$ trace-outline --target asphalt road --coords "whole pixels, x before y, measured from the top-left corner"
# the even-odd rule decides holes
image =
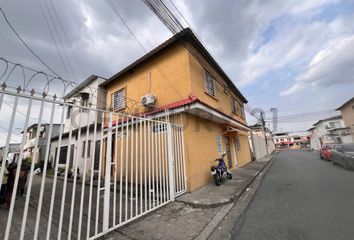
[[[235,225],[232,231],[232,239],[243,240],[248,240],[269,239],[273,240],[284,239],[295,240],[293,239],[326,240],[342,240],[354,239],[354,171],[348,171],[331,163],[319,159],[318,155],[311,152],[300,150],[287,150],[279,153],[264,179],[253,200],[242,216]]]

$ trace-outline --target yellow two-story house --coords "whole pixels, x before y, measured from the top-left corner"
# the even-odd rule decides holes
[[[227,151],[226,163],[231,170],[251,161],[250,148],[248,138],[249,128],[245,120],[244,105],[247,101],[226,74],[196,37],[191,30],[187,28],[166,41],[101,84],[106,90],[106,101],[108,105],[113,107],[112,103],[115,102],[113,110],[142,115],[152,115],[158,117],[169,114],[171,121],[182,124],[184,128],[183,132],[186,166],[187,184],[188,190],[192,191],[206,184],[212,180],[210,173],[210,166],[216,163],[213,160],[219,157],[222,152]],[[149,94],[155,96],[156,102],[153,107],[145,108],[140,103],[141,97]]]

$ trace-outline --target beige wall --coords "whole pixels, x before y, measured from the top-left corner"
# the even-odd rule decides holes
[[[224,135],[222,134],[223,130],[220,125],[203,118],[188,114],[183,114],[183,123],[185,127],[184,133],[185,145],[186,168],[188,179],[188,190],[192,191],[208,183],[213,180],[210,174],[210,166],[217,164],[213,161],[220,156],[217,147],[216,139],[219,134],[222,138],[222,143],[223,151],[226,150]],[[241,145],[241,149],[236,150],[238,164],[237,167],[244,165],[251,161],[250,149],[247,135],[243,135],[239,134]],[[229,135],[229,140],[233,165],[232,169],[236,168],[235,163],[236,161],[234,147],[236,134]],[[226,164],[228,164],[227,157],[226,160]]]
[[[237,97],[234,93],[229,90],[226,95],[224,91],[225,87],[219,83],[227,83],[213,70],[213,68],[206,63],[203,62],[203,66],[192,54],[189,54],[190,68],[190,74],[191,78],[192,90],[193,94],[197,96],[200,100],[204,102],[210,106],[217,109],[222,112],[239,121],[246,124],[245,120],[241,115],[241,110],[236,114],[232,113],[232,98],[236,99],[243,108],[243,104],[239,97]],[[205,93],[204,76],[205,72],[205,68],[216,80],[216,86],[217,90],[216,94],[216,98],[213,97]]]
[[[354,141],[354,100],[353,100],[347,104],[343,107],[341,108],[341,112],[344,123],[346,127],[350,127],[352,132],[353,139]]]

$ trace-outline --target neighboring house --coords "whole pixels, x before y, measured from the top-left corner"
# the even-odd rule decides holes
[[[274,141],[276,148],[288,148],[294,146],[294,145],[302,147],[307,147],[310,143],[310,138],[306,132],[306,134],[296,133],[298,134],[294,133],[292,134],[288,132],[283,132],[285,133],[274,133],[273,136]]]
[[[51,136],[49,136],[49,132],[50,124],[41,124],[40,127],[39,132],[37,131],[38,127],[38,124],[33,124],[27,128],[27,132],[22,134],[26,134],[26,141],[23,148],[24,150],[24,159],[30,159],[31,161],[35,161],[35,163],[46,160],[45,159],[45,155],[47,147],[48,137],[49,139],[52,137],[58,135],[60,126],[60,124],[52,124],[52,131]],[[37,132],[39,133],[39,134],[36,157],[34,156],[35,154],[35,143]]]
[[[10,163],[14,161],[17,162],[18,158],[19,158],[20,148],[21,143],[10,143],[9,146],[8,151],[7,158],[6,158]],[[5,150],[5,146],[1,147],[0,148],[0,161],[4,160],[3,159],[4,152]]]
[[[315,128],[316,134],[316,138],[317,138],[321,148],[323,144],[329,144],[340,143],[341,141],[342,140],[338,140],[337,136],[334,136],[332,131],[336,129],[340,129],[344,127],[344,123],[341,115],[337,115],[337,116],[330,117],[328,118],[322,119],[313,124]]]
[[[341,113],[343,120],[344,124],[344,128],[347,128],[345,132],[345,134],[350,133],[352,137],[352,142],[354,142],[354,97],[353,97],[336,109],[337,110],[341,111]]]
[[[170,121],[183,124],[184,128],[183,132],[186,163],[187,187],[190,192],[206,184],[212,180],[210,173],[210,167],[223,151],[227,152],[226,162],[230,170],[243,165],[251,161],[250,147],[248,137],[250,129],[247,125],[244,112],[244,105],[248,102],[226,74],[188,27],[113,76],[101,85],[107,90],[106,103],[115,111],[144,115],[152,117],[161,117],[169,114]],[[149,107],[144,107],[140,102],[141,98],[148,95],[150,99],[156,98]]]
[[[258,160],[267,155],[271,153],[275,150],[275,145],[273,139],[272,133],[268,128],[264,127],[260,124],[256,124],[250,127],[252,130],[250,137],[251,144],[250,144],[254,159]]]
[[[60,149],[59,148],[59,133],[52,137],[51,142],[51,163],[53,167],[54,165],[56,157],[60,150],[59,161],[59,168],[64,168],[68,162],[71,170],[74,165],[74,160],[78,159],[78,168],[81,174],[83,173],[85,157],[87,160],[87,166],[93,162],[91,161],[96,159],[95,166],[98,165],[98,157],[92,156],[93,138],[93,134],[95,119],[97,123],[100,127],[102,120],[102,112],[98,112],[93,110],[88,111],[87,109],[81,108],[82,106],[91,108],[92,109],[105,109],[106,106],[105,101],[105,90],[100,86],[105,80],[104,78],[92,75],[84,81],[65,96],[64,99],[69,103],[73,104],[75,106],[66,106],[66,111],[64,124]],[[85,156],[85,150],[87,126],[89,126],[89,137],[87,149],[87,156]],[[71,148],[70,158],[67,160],[67,154],[69,146],[69,132],[72,131],[72,137],[70,142]],[[81,129],[80,139],[78,136],[79,129]],[[98,138],[96,144],[100,142]]]
[[[317,127],[311,127],[311,128],[307,130],[309,132],[310,136],[310,148],[313,150],[317,150],[317,151],[321,149],[321,145],[316,128]]]

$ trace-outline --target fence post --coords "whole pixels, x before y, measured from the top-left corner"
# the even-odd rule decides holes
[[[110,112],[109,115],[108,122],[107,143],[106,157],[105,176],[105,181],[104,198],[104,202],[103,223],[103,232],[107,232],[108,230],[109,225],[110,197],[110,192],[111,172],[111,157],[112,150],[111,152],[112,146],[112,112]]]
[[[174,170],[174,164],[173,147],[172,134],[172,130],[171,123],[167,123],[167,130],[168,156],[168,162],[169,178],[170,200],[173,201],[175,200],[175,194],[174,177],[175,179]]]

